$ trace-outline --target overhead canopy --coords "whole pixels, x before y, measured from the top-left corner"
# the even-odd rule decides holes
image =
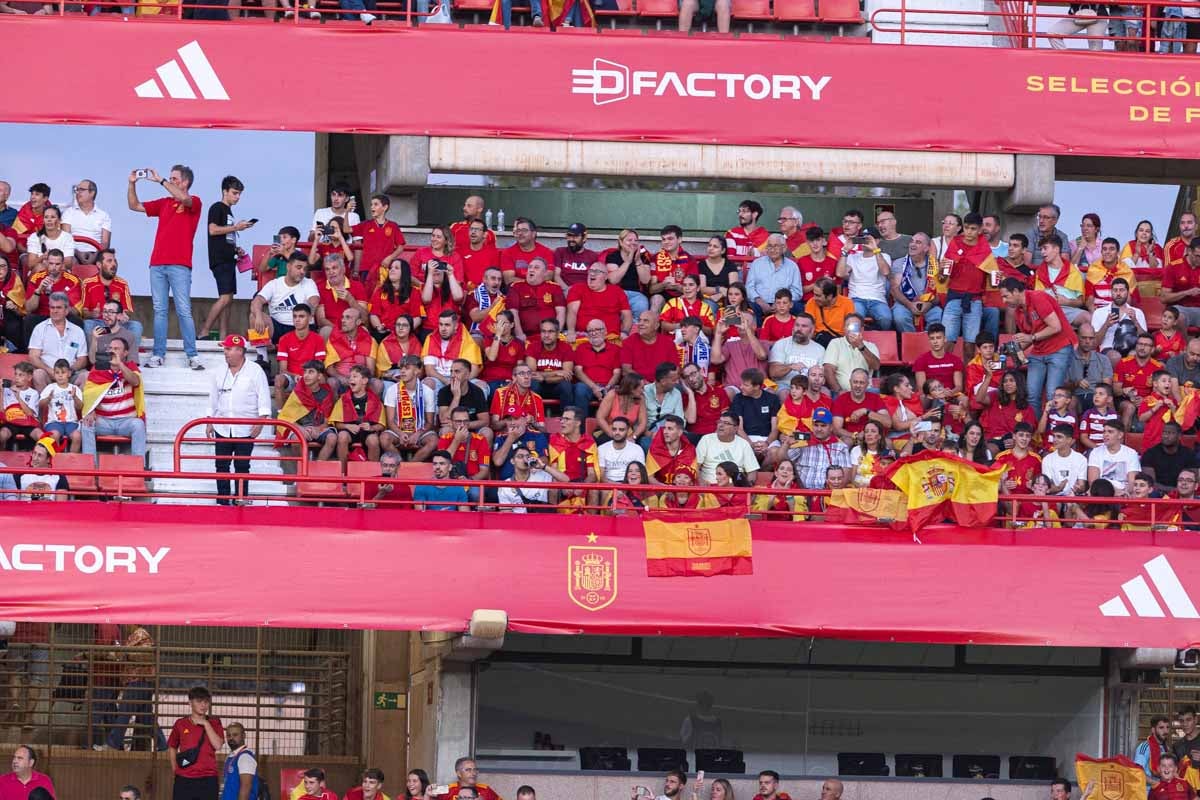
[[[796,39],[652,38],[635,31],[598,34],[427,26],[420,29],[254,22],[129,21],[69,16],[4,17],[6,63],[38,65],[38,102],[8,104],[6,121],[248,129],[801,146],[895,150],[1119,155],[1193,158],[1200,149],[1200,80],[1181,76],[1179,59],[1099,52],[871,44],[863,38],[823,43]],[[345,78],[337,91],[323,91],[314,103],[313,58]],[[951,81],[936,100],[927,92],[933,75]],[[1088,111],[1066,120],[1059,110],[1079,104]],[[442,76],[456,70],[467,76],[448,85]]]
[[[431,630],[464,630],[473,609],[503,609],[516,631],[546,633],[791,636],[797,635],[907,642],[1184,648],[1200,640],[1193,598],[1200,596],[1200,540],[1190,534],[1043,530],[1019,532],[936,527],[922,533],[920,544],[904,533],[810,523],[752,522],[753,574],[706,577],[647,577],[645,538],[638,518],[290,508],[173,507],[127,503],[0,503],[0,619],[60,621]]]

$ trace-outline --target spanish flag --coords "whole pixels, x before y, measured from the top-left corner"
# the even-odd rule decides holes
[[[647,554],[647,576],[652,577],[735,575],[752,575],[751,527],[745,518],[732,518],[725,510],[681,512],[657,512],[648,510],[642,515]]]
[[[333,409],[335,395],[328,383],[321,383],[316,392],[311,391],[303,381],[298,381],[296,387],[279,411],[278,419],[297,424],[321,425],[328,421]]]
[[[86,383],[83,390],[83,398],[82,417],[90,414],[97,408],[109,390],[117,380],[119,371],[93,369],[88,374]],[[140,418],[145,419],[145,406],[143,386],[140,381],[132,390],[135,414]]]
[[[995,515],[1002,469],[991,470],[957,456],[938,451],[926,450],[919,454],[898,460],[883,473],[908,499],[908,527],[915,533],[930,523],[938,521],[948,514],[952,515],[958,524],[965,527],[980,527],[986,525]]]
[[[1094,758],[1078,753],[1075,761],[1076,779],[1083,792],[1090,784],[1093,788],[1092,800],[1145,800],[1147,793],[1146,775],[1142,768],[1122,755],[1104,759]]]
[[[898,530],[907,529],[907,497],[903,492],[892,489],[860,488],[845,488],[831,491],[824,521],[842,524],[865,524],[886,523]]]
[[[328,418],[329,423],[360,424],[364,423],[386,425],[386,419],[385,408],[379,397],[373,392],[367,389],[365,411],[361,419],[355,409],[353,395],[350,390],[346,390],[334,404]]]
[[[1150,394],[1145,403],[1156,412],[1145,422],[1143,440],[1148,448],[1162,441],[1162,429],[1167,422],[1176,422],[1185,431],[1190,430],[1200,415],[1200,395],[1195,388],[1184,386],[1180,388],[1181,402],[1173,409],[1166,405],[1157,394]]]
[[[7,284],[7,288],[0,287],[0,292],[4,296],[0,297],[0,302],[7,300],[11,300],[17,308],[16,313],[22,316],[26,313],[25,309],[26,295],[23,283],[18,274],[16,269],[10,269]]]
[[[678,454],[672,456],[663,437],[663,432],[661,427],[654,435],[651,441],[645,464],[649,473],[662,483],[669,484],[673,482],[675,474],[682,468],[688,468],[694,475],[696,467],[696,449],[686,437],[681,437],[679,444],[680,450]]]

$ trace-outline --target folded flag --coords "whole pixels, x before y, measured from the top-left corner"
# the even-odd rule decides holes
[[[959,525],[966,527],[982,527],[995,516],[1002,469],[990,470],[985,467],[946,452],[927,450],[919,454],[898,460],[883,473],[907,498],[909,529],[915,533],[930,523],[937,521],[950,514]]]
[[[752,575],[751,526],[745,518],[732,518],[728,511],[719,510],[657,513],[649,510],[642,515],[647,555],[647,576],[652,577],[734,575]]]
[[[872,524],[880,522],[888,523],[894,528],[907,529],[907,497],[903,492],[893,489],[859,488],[845,488],[831,491],[824,521],[843,524]]]
[[[1140,766],[1121,755],[1106,759],[1094,758],[1078,753],[1075,761],[1076,779],[1083,792],[1090,784],[1093,788],[1090,800],[1145,800],[1147,792],[1146,774]]]

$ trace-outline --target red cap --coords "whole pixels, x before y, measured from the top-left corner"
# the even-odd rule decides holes
[[[224,348],[239,347],[245,349],[247,346],[247,341],[243,336],[236,334],[229,334],[225,338],[220,344]]]

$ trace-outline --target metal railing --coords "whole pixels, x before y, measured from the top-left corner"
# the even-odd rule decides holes
[[[91,644],[101,626],[19,624],[17,639],[26,630],[49,633],[45,641],[10,642],[0,661],[0,724],[19,728],[25,740],[69,745],[159,752],[174,721],[190,713],[186,692],[194,685],[206,686],[213,696],[213,713],[226,725],[237,720],[245,726],[249,743],[256,752],[280,755],[352,755],[359,712],[356,682],[357,635],[352,632],[329,632],[342,647],[326,648],[304,646],[313,632],[246,629],[242,645],[160,644],[144,648]],[[147,627],[154,641],[189,639],[190,628]]]

